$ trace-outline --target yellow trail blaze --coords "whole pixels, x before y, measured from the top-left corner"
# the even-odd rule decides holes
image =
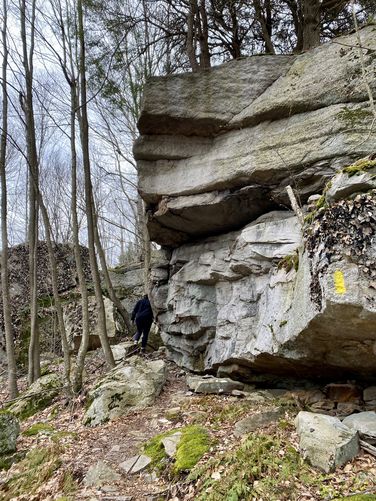
[[[333,275],[335,290],[337,294],[342,294],[346,293],[346,288],[344,276],[343,272],[339,270],[336,270]]]

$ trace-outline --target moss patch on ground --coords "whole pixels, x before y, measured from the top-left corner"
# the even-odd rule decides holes
[[[17,472],[7,481],[0,487],[0,498],[4,501],[10,501],[18,496],[27,495],[31,497],[40,487],[50,479],[53,474],[60,466],[61,462],[59,458],[61,454],[61,449],[55,445],[50,447],[38,448],[32,449],[18,465]]]
[[[26,455],[26,451],[20,451],[12,454],[2,455],[0,457],[0,470],[8,470],[13,464],[18,462],[22,460],[25,456]]]
[[[356,495],[339,498],[338,498],[332,501],[346,501],[344,500],[353,501],[376,501],[376,494],[359,494],[361,495]]]
[[[161,472],[166,471],[178,474],[182,472],[191,470],[208,450],[211,444],[211,440],[207,430],[201,426],[195,425],[185,427],[171,430],[167,432],[157,435],[144,444],[142,452],[152,459],[151,466]],[[167,456],[162,441],[165,438],[172,435],[177,432],[181,432],[181,438],[177,447],[175,460]]]
[[[374,480],[370,478],[361,480],[357,479],[339,478],[339,472],[326,475],[318,472],[305,463],[298,452],[285,438],[282,430],[277,429],[274,435],[262,434],[252,434],[246,437],[239,446],[223,453],[218,453],[204,463],[199,463],[190,473],[186,481],[195,484],[195,500],[200,501],[240,501],[246,499],[266,499],[270,501],[297,501],[303,491],[311,493],[314,499],[332,499],[336,497],[346,495],[350,492],[366,490]],[[371,500],[375,498],[360,497],[359,501]]]
[[[194,424],[204,424],[208,422],[211,424],[214,429],[220,428],[223,423],[232,424],[239,420],[255,407],[255,404],[246,400],[219,400],[216,396],[208,395],[196,397],[193,402],[191,401],[182,406],[183,410],[192,410],[193,405],[197,412],[193,417],[191,422]]]
[[[46,433],[50,434],[54,432],[55,431],[54,427],[47,423],[39,422],[34,424],[27,429],[22,433],[25,436],[34,436],[39,434],[40,433]]]

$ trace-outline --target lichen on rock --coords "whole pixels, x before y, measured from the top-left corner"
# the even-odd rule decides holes
[[[111,371],[101,380],[96,385],[89,393],[88,398],[88,404],[84,419],[85,425],[94,426],[100,424],[124,415],[133,410],[143,408],[154,403],[155,399],[159,394],[166,380],[166,363],[162,360],[153,360],[149,361],[137,356],[133,356],[126,361],[124,365],[116,367]]]
[[[62,388],[62,378],[56,373],[50,373],[38,379],[23,393],[18,397],[17,401],[9,406],[8,410],[13,413],[21,419],[25,419],[33,415],[49,406]]]
[[[16,451],[16,444],[17,438],[20,432],[19,421],[13,413],[6,411],[0,411],[0,455],[11,453]]]

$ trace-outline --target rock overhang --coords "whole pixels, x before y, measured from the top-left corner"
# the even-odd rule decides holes
[[[371,377],[376,363],[374,349],[376,338],[374,300],[371,271],[368,277],[361,273],[363,263],[351,261],[357,253],[356,247],[321,253],[330,240],[323,241],[313,255],[293,213],[283,211],[288,202],[286,186],[291,184],[303,204],[311,194],[322,191],[326,182],[340,170],[376,150],[376,135],[371,126],[373,120],[359,62],[356,34],[352,34],[299,56],[288,57],[266,85],[270,56],[237,61],[202,74],[156,79],[147,89],[140,129],[143,135],[135,147],[140,177],[139,190],[147,205],[148,226],[152,240],[172,249],[168,278],[158,282],[152,291],[164,340],[174,361],[190,370],[216,372],[236,364],[243,380],[268,371],[281,376],[312,377]],[[231,98],[217,86],[217,103],[210,97],[206,106],[196,107],[192,95],[201,87],[201,103],[206,89],[213,96],[216,76],[229,80],[226,69],[257,66],[259,70],[265,64],[262,85],[246,106],[231,109]],[[341,198],[340,191],[351,197],[355,187],[363,192],[374,186],[371,172],[359,179],[328,187],[328,203],[336,203]],[[362,44],[368,47],[376,47],[376,28],[371,26],[361,30]],[[376,70],[375,59],[369,51],[364,54],[368,68]],[[212,121],[213,127],[203,132],[201,118]],[[178,100],[185,81],[195,85],[183,89],[184,99]],[[157,102],[157,92],[166,92],[161,102]],[[163,124],[158,129],[157,116],[163,117]],[[367,256],[372,255],[372,246],[364,250]],[[346,291],[336,287],[344,281]],[[376,82],[371,80],[371,88],[376,89]]]
[[[367,92],[363,82],[355,33],[298,56],[254,56],[230,62],[203,72],[154,78],[146,86],[139,126],[141,137],[135,144],[134,153],[138,163],[140,193],[148,206],[148,225],[152,239],[162,245],[175,247],[208,235],[238,229],[263,213],[287,205],[286,185],[293,184],[304,202],[311,194],[317,192],[338,169],[373,151],[376,134],[370,129],[372,114],[369,110]],[[371,48],[376,39],[376,27],[370,26],[361,30],[362,44]],[[367,68],[376,68],[376,62],[369,51],[364,52]],[[369,141],[363,141],[365,130],[369,131]],[[375,81],[370,80],[371,89],[376,88]]]

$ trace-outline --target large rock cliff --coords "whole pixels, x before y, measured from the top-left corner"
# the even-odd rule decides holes
[[[375,188],[371,183],[358,182],[373,162],[337,175],[303,229],[293,212],[288,211],[287,185],[291,183],[303,205],[311,194],[321,192],[328,180],[345,167],[376,151],[376,137],[354,33],[299,56],[259,56],[234,61],[201,73],[152,79],[146,88],[143,109],[139,124],[141,135],[134,149],[140,173],[139,189],[147,205],[148,225],[152,239],[169,249],[166,260],[154,273],[153,299],[164,339],[173,358],[183,366],[199,371],[206,370],[233,373],[248,380],[260,372],[301,376],[328,376],[334,373],[371,375],[375,366],[376,316],[374,277],[376,215],[375,196],[372,191],[349,202],[340,199]],[[372,90],[376,90],[376,26],[369,26],[360,31],[367,78]]]

